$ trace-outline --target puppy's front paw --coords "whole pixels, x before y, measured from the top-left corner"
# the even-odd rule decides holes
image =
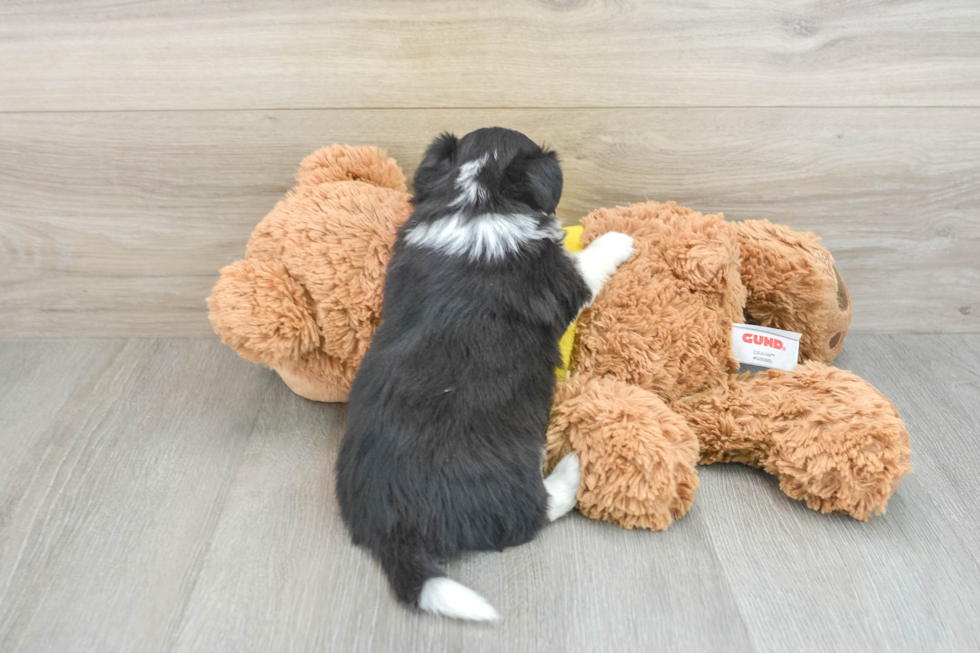
[[[597,247],[609,261],[613,265],[617,267],[629,259],[634,252],[634,241],[631,236],[618,232],[608,232],[601,235],[593,241],[590,247]]]
[[[599,293],[602,287],[622,263],[629,259],[634,250],[634,243],[633,238],[625,234],[617,232],[608,232],[599,236],[583,250],[576,254],[579,270],[591,290],[592,298],[588,303]]]

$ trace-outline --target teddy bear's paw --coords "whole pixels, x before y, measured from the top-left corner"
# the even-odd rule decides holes
[[[866,423],[830,425],[814,425],[813,430],[822,430],[823,434],[801,433],[790,442],[783,442],[775,454],[778,458],[772,466],[780,482],[780,488],[790,497],[804,501],[809,508],[825,513],[840,512],[866,522],[872,515],[884,513],[889,499],[897,488],[905,474],[911,471],[907,434],[896,418],[877,425]],[[815,439],[825,442],[814,445]],[[834,444],[827,446],[827,440],[832,440]]]
[[[885,511],[888,500],[910,468],[911,450],[909,436],[897,410],[891,402],[869,383],[852,373],[816,363],[797,366],[794,372],[768,375],[756,384],[759,394],[770,398],[780,410],[768,420],[771,442],[770,451],[764,463],[765,468],[778,476],[781,488],[787,495],[806,502],[807,506],[824,513],[841,512],[860,520]]]
[[[562,384],[556,394],[548,436],[548,461],[552,463],[573,449],[580,457],[582,481],[578,496],[578,508],[588,517],[612,522],[626,528],[636,527],[663,530],[690,509],[698,483],[696,467],[698,455],[698,440],[686,423],[655,395],[638,387],[610,378],[579,377]]]
[[[577,254],[577,261],[579,270],[595,297],[620,265],[629,259],[635,251],[633,238],[625,234],[617,232],[607,232],[596,238],[588,247]]]
[[[566,514],[575,506],[577,494],[581,483],[581,477],[579,459],[577,453],[573,452],[563,457],[544,481],[548,496],[548,508],[547,512],[549,521],[553,521]]]

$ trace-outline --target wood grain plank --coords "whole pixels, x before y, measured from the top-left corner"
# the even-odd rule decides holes
[[[4,419],[0,420],[0,440],[5,454],[0,482],[0,505],[4,516],[0,526],[0,651],[161,651],[170,630],[180,621],[230,482],[245,447],[260,396],[276,378],[246,364],[211,341],[146,341],[75,344],[72,350],[40,342],[0,343],[0,361],[41,359],[33,373],[3,399]],[[19,392],[39,398],[16,406],[7,405]],[[73,380],[71,394],[65,400],[65,378]]]
[[[498,553],[469,555],[448,565],[447,574],[484,594],[504,616],[498,627],[484,628],[408,611],[396,603],[376,562],[349,542],[333,494],[333,469],[346,418],[346,407],[307,402],[280,385],[270,394],[262,408],[172,651],[435,651],[454,650],[521,653],[606,652],[641,650],[711,651],[753,651],[728,586],[708,543],[707,524],[695,513],[665,533],[631,532],[573,515],[546,528],[533,543]]]
[[[915,476],[908,477],[890,503],[889,513],[866,524],[843,516],[821,515],[782,495],[776,482],[762,472],[737,466],[720,466],[702,470],[698,501],[712,525],[711,540],[718,551],[729,583],[738,589],[736,599],[757,651],[840,651],[867,652],[974,651],[980,634],[974,614],[980,597],[980,572],[966,545],[957,536],[947,519],[936,511],[929,489]]]
[[[815,513],[782,494],[770,476],[736,464],[700,468],[701,486],[692,512],[663,533],[626,531],[573,514],[544,530],[535,542],[500,553],[470,555],[447,566],[450,575],[487,595],[505,616],[499,627],[482,628],[407,612],[394,602],[375,563],[348,542],[332,496],[332,470],[346,409],[298,399],[270,374],[237,359],[215,340],[0,342],[0,415],[0,511],[0,650],[35,651],[381,651],[393,650],[540,651],[969,651],[980,639],[974,608],[980,601],[980,562],[977,558],[977,423],[975,411],[980,361],[980,335],[856,335],[849,339],[840,363],[874,382],[894,400],[911,428],[916,469],[891,500],[888,513],[867,523]]]
[[[905,419],[912,439],[914,473],[906,478],[889,503],[888,513],[864,523],[842,516],[821,515],[784,496],[773,476],[737,465],[718,465],[700,469],[701,485],[697,502],[712,525],[710,536],[721,557],[757,650],[829,651],[973,651],[980,642],[980,628],[974,615],[980,602],[980,570],[976,542],[978,524],[975,507],[980,494],[980,483],[973,472],[978,458],[975,404],[961,402],[964,375],[968,375],[967,391],[977,393],[980,337],[968,335],[906,336],[859,335],[849,339],[838,363],[871,380],[893,400]],[[941,370],[956,370],[951,374],[936,374]]]
[[[980,403],[980,335],[935,334],[925,338],[889,335],[861,338],[853,347],[851,342],[846,343],[840,366],[860,368],[864,376],[897,404],[913,438],[915,478],[928,488],[934,510],[947,520],[952,529],[980,569],[980,521],[973,518],[980,499],[980,478],[966,470],[980,469],[980,414],[976,411]]]
[[[495,123],[517,128],[557,148],[567,180],[559,216],[572,223],[594,208],[650,199],[673,200],[705,212],[724,212],[729,219],[765,218],[822,235],[851,290],[855,306],[854,331],[979,331],[980,323],[980,109],[732,109],[502,110],[433,110],[218,112],[154,112],[0,115],[0,291],[0,337],[210,336],[204,301],[220,267],[240,257],[252,228],[288,189],[300,158],[318,147],[335,142],[383,145],[411,174],[427,142],[442,129],[464,132]]]
[[[44,2],[5,2],[0,9],[0,111],[162,109],[651,106],[980,106],[980,7],[972,0],[916,0],[840,3],[821,0],[787,3],[734,0],[632,2],[576,0],[482,2],[353,0],[328,3],[294,0],[271,3],[249,0],[232,3],[172,2],[107,3],[100,0],[51,0]]]
[[[17,543],[11,539],[8,527],[14,514],[19,511],[26,489],[35,474],[24,472],[35,467],[51,443],[44,436],[52,420],[66,409],[79,384],[104,371],[118,355],[124,344],[122,340],[57,341],[53,340],[25,344],[10,342],[0,343],[0,425],[0,514],[0,561],[10,562],[17,554],[13,549]],[[6,580],[4,567],[0,565],[0,579]]]

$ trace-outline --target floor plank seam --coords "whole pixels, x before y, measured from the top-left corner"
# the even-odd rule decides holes
[[[184,601],[172,620],[162,641],[159,653],[171,653],[178,642],[177,638],[186,623],[186,613],[215,541],[218,528],[227,508],[231,489],[234,486],[249,444],[255,432],[255,428],[266,400],[258,402],[244,441],[238,449],[234,465],[234,473],[227,474],[223,480],[219,500],[214,502],[212,511],[217,513],[210,519],[206,545],[202,546],[199,554],[195,556],[190,568],[192,580],[184,595]]]

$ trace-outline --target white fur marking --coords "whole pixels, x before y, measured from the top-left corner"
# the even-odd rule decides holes
[[[418,224],[406,237],[406,242],[411,245],[433,249],[452,256],[466,255],[472,260],[497,260],[519,251],[526,244],[534,240],[559,239],[563,233],[554,220],[540,226],[537,219],[526,215],[508,215],[489,213],[467,219],[457,213],[428,223]]]
[[[588,247],[574,255],[580,273],[592,292],[592,299],[589,303],[597,296],[605,283],[622,263],[629,259],[634,250],[632,237],[618,232],[607,232],[594,240]]]
[[[478,159],[462,164],[456,181],[456,186],[462,193],[452,202],[452,206],[460,207],[476,203],[478,199],[482,199],[485,195],[485,190],[476,178],[488,159],[488,155],[486,154]]]
[[[484,598],[472,590],[446,577],[431,578],[424,584],[419,600],[419,607],[423,610],[453,618],[475,621],[495,621],[499,619],[498,613]]]
[[[564,457],[555,467],[552,472],[544,481],[545,487],[548,494],[548,508],[547,513],[549,521],[554,521],[572,510],[576,503],[576,497],[580,486],[581,476],[579,460],[576,452],[572,452]]]

